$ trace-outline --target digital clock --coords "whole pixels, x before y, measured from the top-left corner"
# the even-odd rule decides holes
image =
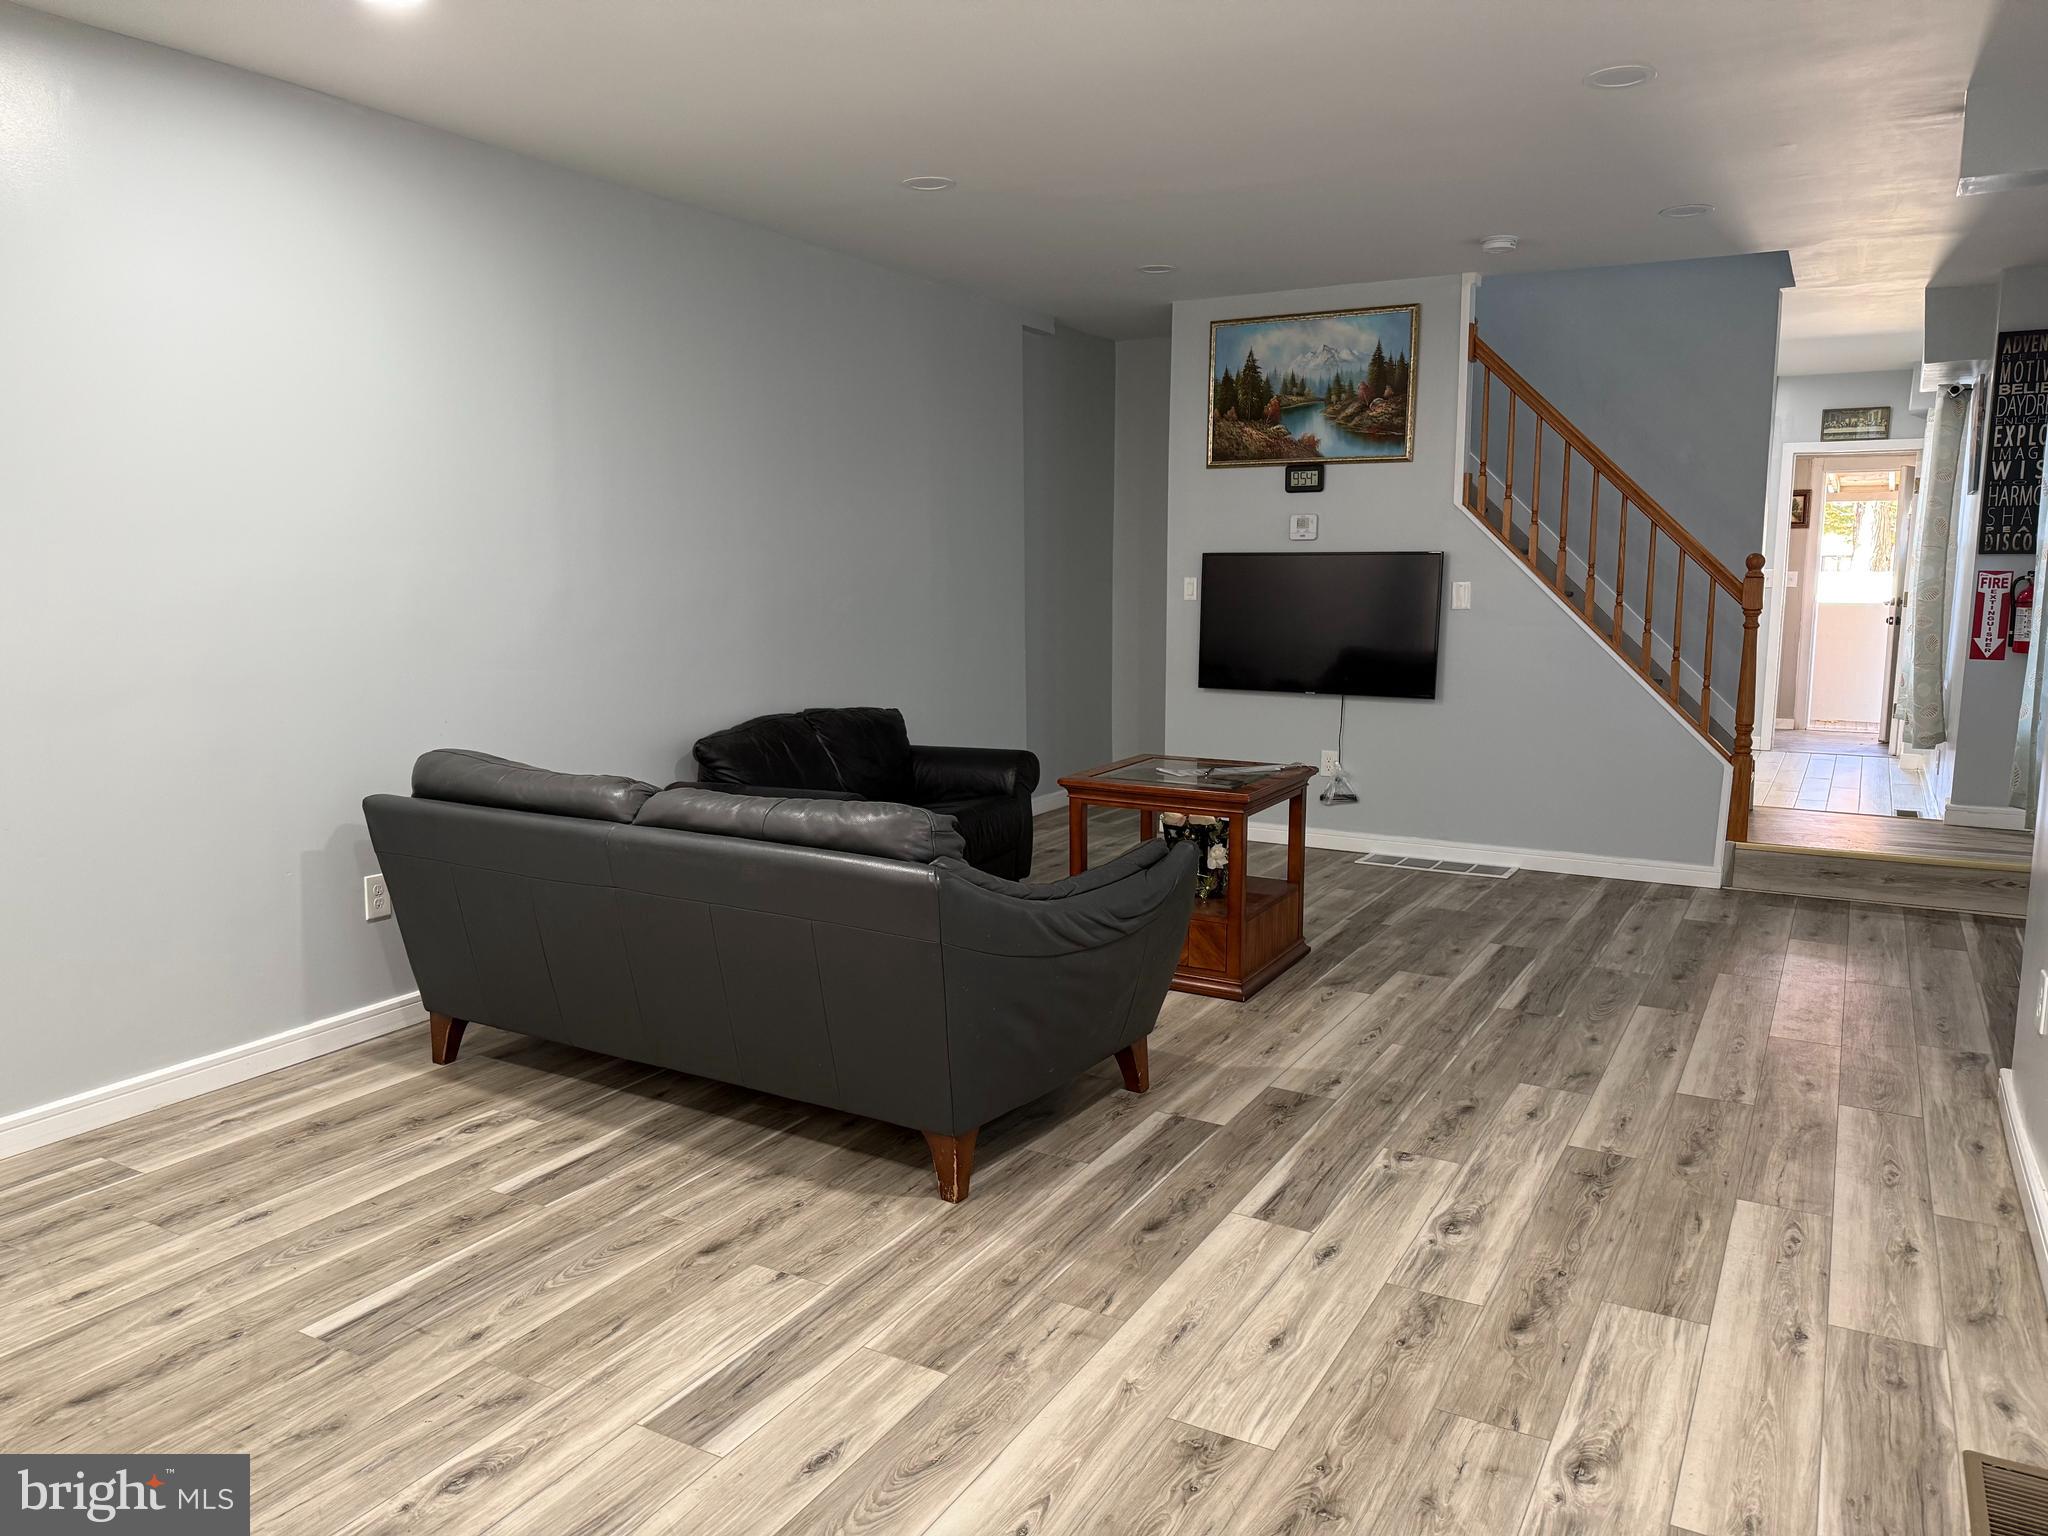
[[[1288,493],[1319,492],[1323,490],[1325,465],[1319,462],[1285,466],[1285,488]]]

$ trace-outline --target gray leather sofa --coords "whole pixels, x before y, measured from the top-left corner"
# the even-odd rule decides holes
[[[1195,897],[1192,846],[1149,842],[1114,862],[1057,884],[1026,886],[970,868],[950,816],[873,801],[792,799],[552,772],[477,753],[435,750],[417,761],[411,796],[371,795],[363,809],[430,1022],[434,1061],[452,1061],[470,1020],[913,1127],[926,1134],[946,1200],[966,1197],[977,1128],[1114,1054],[1134,1091],[1146,1087],[1145,1044],[1171,978]]]

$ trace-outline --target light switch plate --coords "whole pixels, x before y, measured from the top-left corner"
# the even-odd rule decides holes
[[[1196,601],[1198,596],[1198,577],[1188,576],[1184,578],[1183,591],[1183,598],[1187,601]]]
[[[1457,610],[1470,609],[1472,601],[1472,584],[1467,580],[1452,583],[1452,609]]]

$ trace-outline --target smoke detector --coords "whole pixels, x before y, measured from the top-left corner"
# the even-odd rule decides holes
[[[1519,236],[1505,234],[1497,234],[1484,237],[1480,242],[1480,247],[1485,253],[1498,255],[1515,252],[1519,245]]]
[[[1627,89],[1645,84],[1656,78],[1657,72],[1653,66],[1643,63],[1629,62],[1596,68],[1582,77],[1582,83],[1591,88],[1609,90]]]

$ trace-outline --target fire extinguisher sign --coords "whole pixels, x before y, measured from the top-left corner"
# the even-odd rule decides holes
[[[1979,571],[1978,576],[1970,654],[1972,659],[1983,660],[2003,659],[2007,650],[2008,598],[2014,582],[2014,573],[2010,571]]]

